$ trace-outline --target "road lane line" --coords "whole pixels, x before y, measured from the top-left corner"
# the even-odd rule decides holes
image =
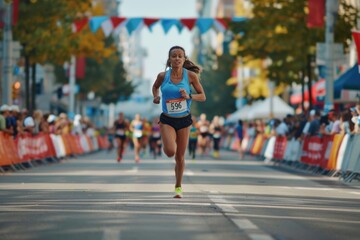
[[[106,228],[108,229],[104,229],[103,236],[102,235],[102,240],[120,240],[121,234],[120,230],[116,229],[112,229]]]
[[[254,224],[250,221],[251,220],[245,219],[231,218],[231,219],[240,229],[245,230],[249,230],[249,229],[253,230],[257,230],[259,228]]]
[[[255,233],[257,234],[249,234],[250,239],[255,240],[274,240],[270,235],[264,234],[259,234]]]

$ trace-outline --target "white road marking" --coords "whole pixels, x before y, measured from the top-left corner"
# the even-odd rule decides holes
[[[112,229],[106,228],[108,229],[104,229],[103,236],[102,235],[102,240],[120,240],[121,238],[120,239],[121,234],[120,230],[116,229]]]
[[[245,230],[250,230],[248,229],[254,230],[259,228],[249,220],[247,219],[241,219],[233,218],[231,219],[240,229]]]
[[[255,240],[273,240],[273,239],[270,235],[264,234],[249,234],[250,239]]]
[[[231,219],[238,228],[242,230],[248,235],[250,239],[255,240],[274,240],[271,236],[264,233],[253,223],[249,220],[245,218],[234,217],[232,214],[234,214],[238,215],[238,213],[239,213],[237,209],[233,207],[233,204],[223,204],[229,202],[223,197],[225,196],[217,195],[208,195],[209,199],[219,208],[222,210],[223,214]]]

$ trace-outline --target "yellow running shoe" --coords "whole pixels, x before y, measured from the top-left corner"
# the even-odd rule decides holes
[[[174,198],[182,198],[182,188],[180,187],[176,187],[175,190],[175,194]]]

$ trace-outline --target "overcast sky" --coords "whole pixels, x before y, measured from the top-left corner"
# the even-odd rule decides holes
[[[146,50],[148,55],[145,60],[144,78],[154,81],[158,73],[164,70],[168,51],[172,46],[177,45],[183,46],[188,56],[190,56],[192,49],[192,33],[185,27],[179,35],[177,28],[173,27],[166,35],[164,32],[159,22],[153,27],[153,30],[151,33],[145,25],[141,31],[142,41],[142,45]],[[196,8],[196,0],[121,0],[120,13],[123,17],[143,17],[166,18],[182,18],[197,17]]]

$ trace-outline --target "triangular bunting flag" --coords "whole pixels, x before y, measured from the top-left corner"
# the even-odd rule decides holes
[[[152,28],[155,24],[156,23],[159,21],[159,18],[144,18],[144,23],[148,28],[151,32],[152,30]]]
[[[112,17],[110,18],[113,25],[113,29],[117,28],[119,24],[120,24],[126,20],[126,18],[122,17]]]
[[[76,33],[81,31],[88,22],[89,20],[88,18],[84,18],[79,20],[78,20],[74,22],[73,27],[73,32],[75,32]]]
[[[232,20],[234,22],[240,22],[245,21],[248,19],[244,17],[233,17]]]
[[[210,18],[200,18],[196,21],[196,25],[199,29],[201,33],[202,34],[208,31],[211,27],[213,25],[214,19]]]
[[[111,21],[111,19],[109,19],[105,21],[101,24],[102,31],[103,29],[104,34],[106,37],[110,36],[111,32],[112,34],[113,29],[113,25]]]
[[[185,19],[180,19],[180,22],[190,30],[193,30],[191,29],[195,26],[196,20],[196,18],[186,18],[188,19],[183,18]]]
[[[216,22],[222,25],[226,31],[228,28],[228,22],[231,20],[228,18],[215,18],[215,21],[213,22]]]
[[[96,32],[104,21],[108,20],[109,17],[107,16],[98,16],[96,17],[92,17],[90,21],[89,22],[90,29],[92,32]]]
[[[161,24],[166,35],[168,33],[172,26],[176,25],[178,22],[178,20],[176,19],[162,19],[161,22]]]
[[[126,27],[128,31],[128,32],[130,36],[132,32],[137,29],[142,22],[143,22],[143,18],[130,18],[126,24]]]
[[[180,21],[177,21],[176,26],[178,30],[179,33],[181,33],[184,27]]]

